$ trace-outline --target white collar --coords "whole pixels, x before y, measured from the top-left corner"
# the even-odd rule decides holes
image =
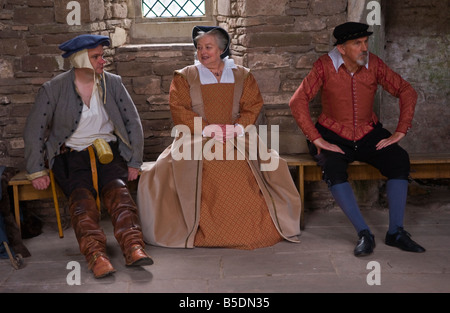
[[[344,61],[341,54],[338,50],[336,46],[335,48],[328,53],[328,55],[331,59],[335,68],[335,69],[337,73],[339,68],[344,62]],[[369,59],[368,59],[366,64],[365,65],[365,66],[368,70],[369,64]]]
[[[224,63],[224,67],[222,73],[220,83],[234,83],[234,75],[232,69],[236,69],[237,67],[235,64],[233,59],[230,59],[228,56],[223,59]],[[199,72],[201,84],[205,85],[206,84],[215,84],[219,83],[217,79],[208,68],[203,65],[197,60],[195,60],[195,64],[197,67]]]

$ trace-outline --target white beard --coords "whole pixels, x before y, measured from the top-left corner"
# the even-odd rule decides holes
[[[357,59],[356,63],[361,66],[365,66],[367,64],[368,60],[368,54],[366,55],[362,55],[365,57],[362,59]]]

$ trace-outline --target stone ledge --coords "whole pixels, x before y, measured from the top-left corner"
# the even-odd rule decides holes
[[[127,44],[116,48],[120,51],[129,52],[133,52],[149,50],[164,50],[169,48],[188,49],[193,49],[193,44],[191,43],[156,43],[152,44]]]

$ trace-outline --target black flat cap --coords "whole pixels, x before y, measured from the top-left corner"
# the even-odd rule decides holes
[[[63,43],[58,48],[66,52],[62,55],[64,59],[68,57],[72,54],[85,49],[91,49],[95,48],[100,45],[106,46],[110,46],[110,39],[108,36],[96,35],[87,34],[83,34],[78,36]]]
[[[221,59],[225,58],[225,57],[230,55],[229,47],[230,43],[230,38],[228,32],[224,29],[218,26],[194,26],[193,30],[192,31],[192,37],[194,44],[194,45],[197,49],[197,44],[194,39],[196,38],[201,31],[206,33],[214,29],[217,29],[224,34],[225,38],[227,38],[227,45],[224,51],[221,55]]]
[[[333,34],[337,41],[334,45],[342,44],[346,41],[363,37],[369,36],[373,34],[373,32],[367,31],[369,26],[367,24],[355,22],[346,22],[346,23],[339,25],[334,29]]]

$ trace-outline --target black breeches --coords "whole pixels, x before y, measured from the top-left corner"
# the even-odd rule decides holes
[[[54,161],[52,169],[54,173],[56,181],[66,196],[69,197],[73,190],[80,188],[85,188],[91,191],[95,198],[96,194],[93,184],[91,165],[88,149],[84,150],[79,152],[75,151],[66,152],[57,156]],[[116,143],[111,143],[110,145],[114,156],[113,160],[107,164],[101,164],[96,156],[96,162],[99,192],[101,192],[102,188],[110,182],[116,179],[120,179],[126,183],[128,179],[128,168],[126,163],[120,155]]]
[[[391,133],[382,127],[381,123],[376,124],[373,130],[360,140],[356,141],[347,140],[317,123],[316,126],[323,138],[330,143],[338,145],[346,154],[338,153],[326,150],[322,150],[320,154],[317,154],[317,150],[314,144],[308,142],[310,152],[321,167],[323,172],[323,180],[330,186],[348,181],[348,176],[347,172],[348,164],[354,161],[361,161],[370,164],[379,170],[381,174],[389,179],[408,179],[410,170],[409,154],[397,144],[393,144],[380,150],[376,150],[376,145],[380,140],[390,137]]]

